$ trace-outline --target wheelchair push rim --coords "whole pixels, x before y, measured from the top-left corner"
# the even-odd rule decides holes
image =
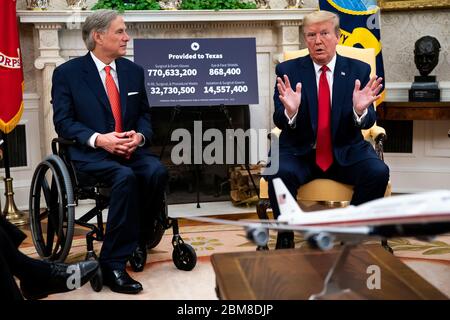
[[[155,218],[152,225],[152,229],[148,240],[147,241],[147,249],[152,249],[156,247],[161,241],[166,229],[170,227],[168,220],[168,211],[166,201],[166,194],[164,194],[162,204],[160,209],[159,216]]]
[[[37,252],[41,258],[51,261],[63,262],[66,258],[69,252],[71,247],[74,229],[74,200],[71,180],[64,163],[58,156],[51,155],[39,164],[36,169],[32,179],[29,202],[31,234]]]

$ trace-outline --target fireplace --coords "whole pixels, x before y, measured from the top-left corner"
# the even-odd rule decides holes
[[[162,163],[169,169],[169,181],[167,191],[167,198],[168,204],[192,203],[200,202],[223,201],[230,200],[229,168],[234,164],[229,164],[225,161],[221,164],[207,164],[203,161],[194,161],[194,151],[200,151],[194,148],[194,139],[199,139],[198,134],[199,125],[201,125],[201,135],[209,129],[218,129],[225,138],[226,129],[231,129],[227,116],[231,119],[233,129],[249,129],[250,118],[248,105],[225,107],[209,106],[169,108],[165,107],[153,107],[151,112],[153,129],[154,133],[151,148],[154,153],[161,156]],[[186,129],[192,137],[191,145],[191,162],[178,164],[172,163],[172,148],[181,142],[181,140],[171,141],[172,133],[178,129]],[[233,140],[234,155],[242,154],[248,162],[248,139],[244,146]],[[213,141],[201,141],[201,152]],[[224,145],[223,153],[225,156],[226,152]],[[194,137],[194,131],[198,135]]]

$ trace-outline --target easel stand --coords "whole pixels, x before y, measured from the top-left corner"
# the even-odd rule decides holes
[[[167,133],[166,138],[162,147],[160,155],[161,160],[163,156],[167,145],[168,145],[173,128],[174,122],[176,118],[181,112],[181,106],[177,105],[172,110],[170,119],[169,123],[169,127]],[[194,164],[194,172],[196,184],[196,206],[197,208],[201,208],[200,203],[200,191],[199,182],[200,184],[199,177],[199,164]],[[199,115],[199,119],[197,120],[201,120],[201,111],[197,114]]]
[[[220,107],[220,109],[223,113],[227,121],[228,127],[234,131],[235,129],[233,125],[232,119],[229,113],[228,109],[225,105],[221,104]],[[259,193],[254,180],[248,163],[245,160],[245,167],[248,174],[251,180],[255,192],[257,195],[259,200]],[[242,153],[242,151],[239,146],[237,144],[238,152]]]
[[[181,112],[181,106],[178,105],[172,109],[169,125],[169,127],[165,141],[162,147],[160,155],[160,159],[162,159],[165,150],[168,143],[169,143],[171,134],[173,129],[174,122],[176,118]],[[196,198],[197,202],[196,207],[201,209],[200,202],[200,185],[199,187],[200,180],[200,176],[199,172],[200,164],[194,164],[195,175],[196,185]],[[222,104],[219,106],[220,110],[224,115],[226,119],[228,128],[234,130],[232,119],[226,106]],[[245,168],[248,173],[255,191],[259,199],[259,194],[255,183],[251,173],[249,165],[245,162]],[[201,121],[202,117],[202,113],[201,108],[208,108],[206,107],[200,107],[199,111],[197,111],[198,119],[196,120]],[[242,152],[239,145],[238,147],[238,152]]]

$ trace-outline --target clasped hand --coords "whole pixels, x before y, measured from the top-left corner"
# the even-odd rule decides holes
[[[140,134],[138,134],[133,130],[125,132],[112,132],[105,134],[100,134],[97,138],[95,143],[97,147],[103,148],[110,153],[121,156],[125,158],[129,158],[136,149],[141,142],[142,138]]]

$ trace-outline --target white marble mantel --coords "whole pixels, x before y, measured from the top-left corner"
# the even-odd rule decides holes
[[[259,9],[237,10],[159,10],[127,11],[124,15],[127,22],[165,22],[197,22],[204,21],[208,22],[221,21],[301,21],[306,14],[316,10],[315,8],[302,8],[298,9]],[[64,23],[72,16],[78,16],[78,21],[82,22],[93,11],[87,10],[83,11],[71,10],[58,10],[40,11],[18,10],[17,14],[20,18],[20,23]]]

